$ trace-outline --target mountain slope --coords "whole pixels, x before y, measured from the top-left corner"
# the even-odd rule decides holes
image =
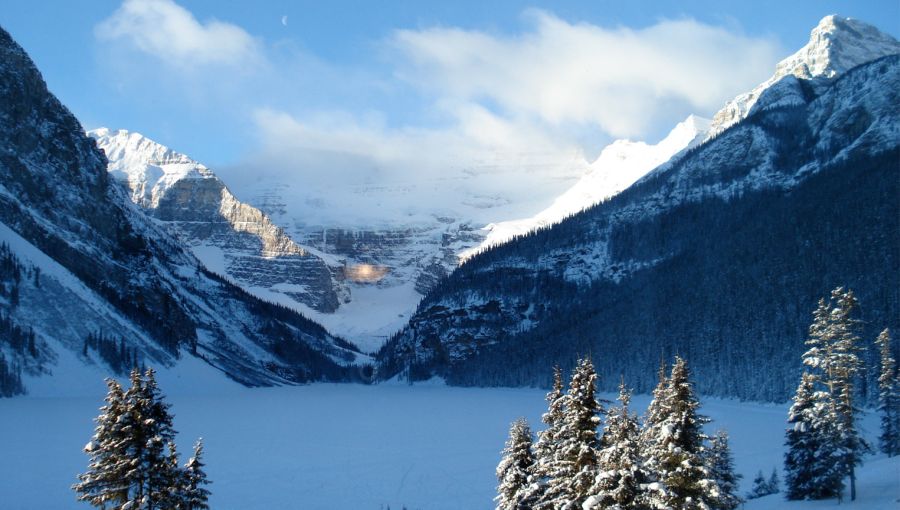
[[[854,288],[863,304],[866,338],[874,336],[879,328],[897,326],[900,315],[900,191],[897,162],[900,157],[900,57],[891,55],[828,78],[804,80],[789,74],[765,88],[746,118],[653,172],[619,195],[557,225],[493,249],[469,261],[423,300],[408,326],[378,353],[382,378],[403,372],[413,379],[439,375],[458,385],[545,385],[546,366],[555,362],[568,366],[578,354],[592,352],[600,372],[612,376],[602,384],[611,390],[619,373],[638,391],[650,391],[658,359],[678,353],[689,357],[696,368],[698,389],[707,394],[782,401],[796,384],[805,331],[817,299],[839,284]]]
[[[230,278],[246,289],[261,288],[281,294],[316,311],[329,313],[335,311],[339,304],[339,267],[330,267],[319,257],[294,242],[262,212],[237,200],[218,177],[206,167],[139,134],[123,130],[113,131],[104,128],[88,132],[107,157],[111,174],[129,185],[132,200],[169,229],[210,269]]]
[[[463,260],[486,248],[504,243],[515,237],[556,223],[593,205],[611,197],[625,189],[652,170],[670,159],[681,151],[697,145],[706,136],[710,121],[691,115],[684,121],[675,126],[665,138],[655,145],[627,140],[617,140],[603,149],[598,157],[590,166],[590,170],[571,187],[555,199],[551,205],[530,218],[493,223],[484,228],[490,232],[479,246],[464,251],[460,256]]]
[[[358,358],[354,348],[300,315],[255,298],[207,270],[130,201],[124,188],[109,178],[106,159],[69,111],[48,90],[33,62],[5,31],[0,30],[0,233],[19,266],[4,276],[4,287],[17,289],[18,299],[0,298],[0,315],[18,328],[35,333],[36,361],[27,361],[5,337],[1,347],[28,374],[36,375],[72,368],[55,363],[62,359],[89,364],[102,358],[112,370],[127,368],[135,360],[166,366],[176,365],[178,358],[189,351],[245,385],[262,385],[324,378],[339,379],[356,376],[356,369],[348,366]]]

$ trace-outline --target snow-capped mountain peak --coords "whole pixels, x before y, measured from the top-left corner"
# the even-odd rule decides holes
[[[109,170],[113,176],[128,183],[134,202],[146,207],[156,207],[161,196],[177,182],[183,179],[194,179],[215,178],[214,174],[206,167],[188,157],[150,139],[139,133],[126,130],[111,130],[106,127],[88,131],[89,136],[94,138],[99,148],[103,149],[109,161]]]
[[[900,53],[900,42],[871,25],[855,19],[834,15],[830,15],[823,18],[811,32],[809,42],[795,53],[777,63],[773,76],[749,92],[740,95],[725,105],[714,117],[708,136],[713,137],[748,115],[763,92],[785,77],[792,75],[801,79],[832,79],[859,65],[888,55]]]
[[[618,140],[605,147],[591,164],[588,172],[568,190],[556,198],[552,204],[532,217],[489,224],[485,229],[489,232],[483,243],[460,254],[460,258],[464,260],[488,247],[506,242],[518,235],[524,234],[538,228],[554,224],[624,190],[652,170],[670,159],[679,152],[700,143],[709,128],[710,121],[692,114],[673,128],[665,138],[656,144],[648,144],[642,141]]]

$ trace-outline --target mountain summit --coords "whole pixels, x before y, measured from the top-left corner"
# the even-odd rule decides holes
[[[884,56],[900,53],[900,42],[871,25],[855,19],[834,15],[830,15],[823,18],[811,32],[809,42],[796,52],[778,63],[773,76],[749,92],[740,95],[726,104],[714,117],[708,136],[713,137],[748,115],[763,92],[790,74],[800,79],[823,82],[834,78],[857,66]]]

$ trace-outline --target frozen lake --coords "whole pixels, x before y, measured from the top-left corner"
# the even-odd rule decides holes
[[[171,384],[186,393],[166,392],[174,414],[180,452],[183,458],[197,437],[204,437],[208,475],[213,482],[211,506],[219,510],[276,509],[391,509],[428,510],[491,509],[496,481],[493,474],[511,421],[524,415],[536,430],[545,407],[544,390],[451,388],[440,385],[387,384],[376,386],[323,384],[295,387],[247,389],[231,385],[191,395],[189,386]],[[90,508],[77,503],[69,487],[87,466],[87,456],[80,450],[92,434],[93,422],[104,395],[104,386],[98,383],[96,396],[0,398],[0,492],[5,510]],[[786,406],[748,404],[719,400],[705,400],[702,411],[714,419],[710,431],[722,426],[730,432],[738,470],[745,475],[743,492],[758,469],[768,472],[781,462]],[[650,398],[637,395],[632,407],[642,413]],[[161,377],[162,390],[167,391],[166,377]]]

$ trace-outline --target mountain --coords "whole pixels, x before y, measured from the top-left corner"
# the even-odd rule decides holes
[[[462,223],[454,217],[426,216],[426,221],[401,217],[392,225],[327,228],[311,231],[286,217],[278,197],[269,194],[262,205],[278,216],[305,245],[298,245],[262,211],[237,200],[223,182],[207,167],[140,134],[124,130],[114,131],[104,128],[88,132],[108,157],[110,174],[129,186],[132,201],[178,237],[209,269],[224,276],[256,296],[290,307],[375,351],[390,334],[400,329],[416,304],[430,288],[457,267],[459,260],[496,243],[556,222],[617,193],[678,152],[699,143],[706,133],[708,121],[692,116],[676,126],[667,137],[655,145],[621,139],[605,148],[583,176],[548,207],[531,218],[494,223],[476,230],[476,219]]]
[[[365,360],[351,344],[326,332],[321,326],[288,309],[258,299],[209,271],[164,228],[130,201],[128,190],[109,175],[106,158],[75,118],[51,93],[27,53],[0,29],[0,255],[4,268],[0,275],[0,371],[9,394],[28,390],[29,383],[51,375],[78,381],[81,368],[105,366],[104,373],[121,372],[137,363],[175,368],[183,357],[197,357],[244,385],[268,385],[324,379],[343,380],[357,377],[356,362]],[[167,193],[157,194],[159,215],[168,207],[195,206],[199,203],[174,198],[178,191],[220,193],[220,208],[227,206],[224,191],[210,178],[207,186],[185,190],[176,183]],[[189,166],[162,152],[156,161]],[[277,229],[269,230],[266,238],[278,244]],[[241,218],[241,204],[231,203],[237,211],[227,218]],[[266,223],[254,216],[258,228]]]
[[[569,367],[579,354],[591,353],[604,379],[600,386],[611,391],[621,375],[638,392],[649,392],[660,359],[679,354],[691,360],[700,393],[760,400],[785,400],[797,383],[807,326],[818,299],[840,284],[853,288],[862,303],[864,339],[873,339],[880,328],[900,326],[900,119],[900,57],[896,41],[859,54],[874,29],[854,20],[828,17],[815,29],[803,55],[834,55],[838,48],[853,48],[854,59],[866,62],[845,71],[846,60],[803,62],[819,74],[803,78],[790,73],[768,82],[739,120],[654,170],[621,193],[558,224],[485,251],[469,260],[425,297],[406,327],[377,353],[379,378],[399,375],[415,380],[438,375],[458,385],[548,385],[547,367],[554,363]]]
[[[597,159],[591,163],[589,171],[570,188],[556,198],[550,206],[529,218],[489,224],[483,229],[489,232],[484,241],[478,246],[465,251],[459,256],[464,260],[486,248],[507,242],[516,236],[523,235],[540,228],[552,225],[591,206],[609,198],[625,189],[652,170],[670,159],[678,153],[697,145],[705,138],[710,126],[710,121],[691,115],[684,121],[676,125],[664,139],[653,145],[639,141],[617,140],[603,149]]]
[[[813,87],[824,86],[828,81],[859,65],[879,57],[900,52],[900,45],[894,38],[859,20],[832,15],[823,18],[811,32],[809,42],[797,52],[778,63],[772,77],[749,92],[738,96],[724,106],[715,116],[708,132],[709,137],[715,136],[724,130],[745,117],[752,109],[762,93],[787,76],[792,76],[804,80]]]
[[[110,173],[129,187],[132,201],[146,210],[148,214],[172,231],[211,270],[228,277],[250,292],[255,288],[266,289],[270,294],[281,294],[316,311],[328,313],[335,311],[339,304],[341,267],[328,264],[305,247],[299,246],[259,210],[237,200],[220,179],[205,166],[141,135],[123,130],[113,131],[104,128],[87,132],[108,157]]]

